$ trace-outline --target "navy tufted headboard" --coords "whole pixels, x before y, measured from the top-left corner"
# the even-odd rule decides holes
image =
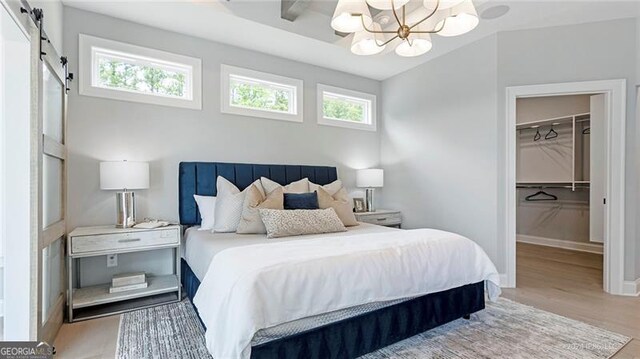
[[[242,191],[259,177],[266,177],[283,185],[305,178],[317,184],[324,185],[337,180],[337,171],[335,167],[321,166],[287,165],[252,164],[206,162],[181,162],[179,166],[179,188],[178,195],[180,224],[185,225],[199,225],[201,220],[193,194],[212,196],[217,195],[216,180],[218,176],[222,176],[234,184]]]

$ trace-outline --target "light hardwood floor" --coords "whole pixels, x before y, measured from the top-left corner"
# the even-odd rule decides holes
[[[611,296],[602,291],[602,256],[598,255],[533,245],[517,243],[517,289],[503,289],[503,296],[516,301],[635,338],[612,358],[616,359],[640,359],[640,298]],[[120,315],[71,324],[64,324],[54,343],[57,351],[56,358],[91,359],[114,358],[115,353]]]
[[[588,253],[522,243],[517,243],[517,289],[503,289],[503,296],[515,301],[632,337],[634,339],[613,358],[617,359],[640,358],[640,298],[609,295],[603,292],[602,273],[603,259],[602,255]]]

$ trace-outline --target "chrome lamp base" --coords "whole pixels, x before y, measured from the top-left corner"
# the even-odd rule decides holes
[[[135,197],[133,192],[124,191],[126,192],[116,192],[116,228],[128,228],[132,227],[136,224],[135,205]]]
[[[366,188],[365,191],[365,210],[368,212],[375,212],[374,199],[374,188]]]

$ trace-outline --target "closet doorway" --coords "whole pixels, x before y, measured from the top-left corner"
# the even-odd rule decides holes
[[[566,274],[573,271],[572,265],[579,266],[592,277],[601,270],[602,285],[598,289],[614,294],[623,294],[624,202],[624,158],[625,80],[512,87],[507,89],[507,133],[506,244],[506,286],[516,287],[516,258],[521,258],[523,274],[530,278],[528,271],[534,271],[537,264],[541,269],[558,264],[558,271],[569,268]],[[557,273],[560,285],[563,281],[562,273]],[[573,273],[574,277],[581,278],[581,273]]]

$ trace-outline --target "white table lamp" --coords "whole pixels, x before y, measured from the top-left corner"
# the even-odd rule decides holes
[[[356,183],[357,187],[366,188],[366,210],[370,212],[375,212],[374,199],[374,188],[379,187],[383,187],[384,181],[384,174],[382,169],[363,169],[357,171],[356,176]]]
[[[111,162],[100,162],[100,186],[102,190],[117,190],[116,197],[116,212],[117,214],[116,227],[121,228],[126,228],[131,227],[136,224],[135,205],[135,195],[129,190],[136,189],[145,189],[149,188],[149,164],[145,162],[121,161],[115,161]]]

